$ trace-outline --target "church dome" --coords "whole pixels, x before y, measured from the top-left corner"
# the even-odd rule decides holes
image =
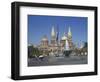
[[[61,39],[62,40],[67,40],[67,37],[65,33],[64,34]]]
[[[64,36],[60,39],[65,40],[68,38],[65,36]]]
[[[48,41],[48,37],[47,39],[46,34],[42,39],[42,41]]]

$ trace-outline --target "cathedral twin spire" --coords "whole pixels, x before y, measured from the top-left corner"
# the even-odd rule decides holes
[[[54,39],[58,38],[58,34],[57,36],[58,31],[57,33],[54,26],[53,25],[51,32],[51,38]],[[68,33],[68,37],[72,37],[72,35],[70,27],[69,26]],[[65,32],[64,35],[65,37]]]

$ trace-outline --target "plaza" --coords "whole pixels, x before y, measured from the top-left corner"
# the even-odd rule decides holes
[[[79,64],[77,65],[82,64],[87,64],[88,63],[87,56],[83,55],[84,56],[73,56],[67,57],[63,56],[57,57],[51,56],[47,56],[42,58],[36,57],[38,58],[34,57],[36,58],[28,58],[28,64],[29,68],[31,66],[48,66],[53,65],[51,66],[56,65],[75,65]]]

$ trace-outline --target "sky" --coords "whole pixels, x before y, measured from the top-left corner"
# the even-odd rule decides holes
[[[67,33],[68,33],[68,28],[70,27],[72,34],[72,38],[73,42],[78,43],[83,42],[87,42],[87,34],[88,30],[87,32],[88,26],[87,28],[88,24],[88,18],[86,17],[78,17],[62,16],[49,16],[43,15],[45,16],[41,15],[28,15],[28,44],[32,44],[36,45],[40,44],[40,42],[43,36],[46,35],[48,38],[50,43],[51,35],[51,30],[54,25],[56,29],[57,27],[59,30],[59,40],[60,40],[64,33],[64,32]]]

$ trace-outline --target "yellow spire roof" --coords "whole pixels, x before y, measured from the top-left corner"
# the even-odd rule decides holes
[[[55,30],[53,25],[51,32],[51,36],[54,37],[56,36]]]

